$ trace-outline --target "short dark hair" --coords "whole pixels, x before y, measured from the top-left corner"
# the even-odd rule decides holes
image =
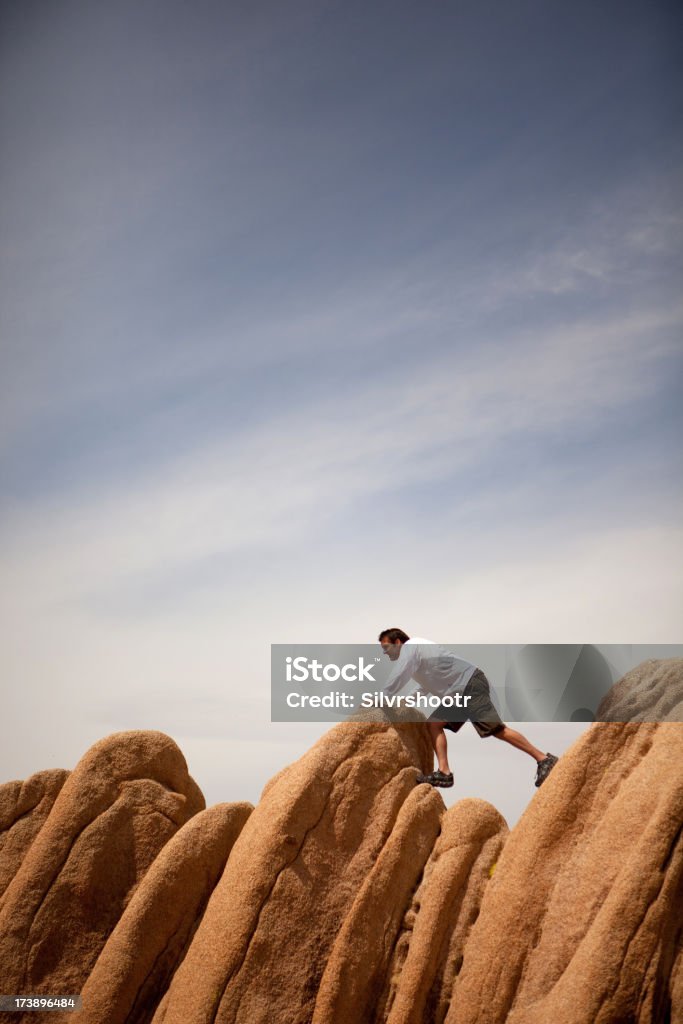
[[[403,643],[407,642],[410,638],[402,629],[394,627],[386,629],[380,632],[378,639],[380,643],[386,639],[392,644],[399,640]]]

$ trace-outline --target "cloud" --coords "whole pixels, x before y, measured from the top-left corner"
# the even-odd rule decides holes
[[[151,473],[140,473],[74,490],[27,507],[19,501],[6,517],[3,562],[7,593],[40,595],[46,603],[82,598],[151,572],[167,573],[195,561],[251,548],[265,553],[283,545],[296,544],[359,501],[390,494],[470,467],[505,441],[576,430],[586,439],[608,413],[654,397],[677,346],[668,329],[681,321],[680,309],[541,332],[526,332],[522,338],[491,341],[473,350],[418,362],[409,368],[385,365],[381,373],[337,394],[312,395],[307,405],[287,410],[230,438],[212,438]]]
[[[128,250],[138,247],[135,232],[128,240],[115,209],[108,209],[102,220],[84,217],[80,242],[67,215],[50,234],[74,239],[66,254],[36,259],[36,248],[44,239],[15,239],[25,254],[16,264],[6,306],[1,433],[7,457],[22,439],[41,430],[51,435],[80,426],[96,444],[105,424],[124,424],[131,415],[139,428],[156,417],[159,445],[174,416],[190,418],[217,379],[237,404],[242,380],[260,409],[255,372],[267,379],[277,366],[315,387],[317,373],[339,359],[339,379],[362,385],[363,374],[418,346],[428,359],[453,346],[466,350],[489,342],[493,332],[517,345],[520,317],[528,329],[591,318],[640,317],[649,309],[666,311],[672,307],[675,285],[662,295],[663,281],[682,244],[681,220],[667,199],[661,175],[588,200],[578,220],[547,225],[531,217],[526,230],[503,231],[501,239],[481,247],[496,226],[497,213],[459,225],[456,232],[448,222],[427,238],[415,226],[379,267],[361,256],[331,280],[320,281],[302,268],[273,294],[269,277],[257,271],[244,287],[225,283],[219,255],[207,265],[201,250],[179,248],[161,232],[153,244],[146,236],[139,241],[148,270],[131,273]],[[140,219],[138,205],[122,204],[132,229]],[[155,185],[171,202],[175,190],[162,179]],[[561,304],[574,296],[582,305],[570,311]],[[125,237],[114,245],[106,231]]]

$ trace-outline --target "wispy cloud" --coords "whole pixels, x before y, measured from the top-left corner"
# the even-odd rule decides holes
[[[90,594],[155,571],[167,577],[174,567],[248,548],[270,551],[282,545],[304,542],[309,532],[360,501],[377,500],[404,487],[419,488],[427,481],[449,477],[476,463],[497,446],[579,429],[588,439],[609,413],[655,397],[678,343],[667,329],[681,322],[680,310],[592,325],[588,324],[485,343],[476,348],[396,369],[386,364],[378,374],[336,394],[332,389],[230,438],[210,438],[151,474],[138,473],[78,489],[28,507],[19,501],[5,524],[5,574],[14,601],[22,580],[45,601]]]

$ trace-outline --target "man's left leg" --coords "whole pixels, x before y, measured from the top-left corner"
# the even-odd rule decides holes
[[[530,742],[524,735],[505,724],[501,728],[492,734],[497,738],[509,743],[514,747],[523,751],[533,757],[537,762],[541,762],[547,755],[534,746]]]
[[[472,722],[480,736],[485,737],[493,735],[528,754],[537,762],[535,785],[538,787],[543,783],[558,760],[556,756],[549,753],[545,754],[531,743],[523,734],[511,728],[502,721],[491,700],[489,680],[481,670],[477,669],[465,690],[465,694],[471,694],[469,709]]]
[[[497,738],[501,739],[533,757],[537,763],[535,786],[538,788],[543,783],[558,760],[558,757],[550,753],[544,753],[533,745],[524,735],[504,724],[491,733]]]

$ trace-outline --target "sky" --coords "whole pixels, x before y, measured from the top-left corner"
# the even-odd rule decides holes
[[[681,252],[683,248],[680,9],[667,2],[331,2],[36,2],[3,6],[0,39],[0,662],[4,726],[0,779],[9,781],[52,766],[72,767],[93,742],[120,729],[159,728],[176,739],[208,801],[256,799],[269,776],[307,750],[322,728],[269,722],[270,643],[372,642],[387,625],[445,643],[677,643],[683,618]],[[503,744],[480,740],[469,727],[451,740],[457,787],[446,796],[484,795],[513,823],[532,793],[533,764]],[[561,754],[585,726],[535,723],[527,729],[534,743]]]

